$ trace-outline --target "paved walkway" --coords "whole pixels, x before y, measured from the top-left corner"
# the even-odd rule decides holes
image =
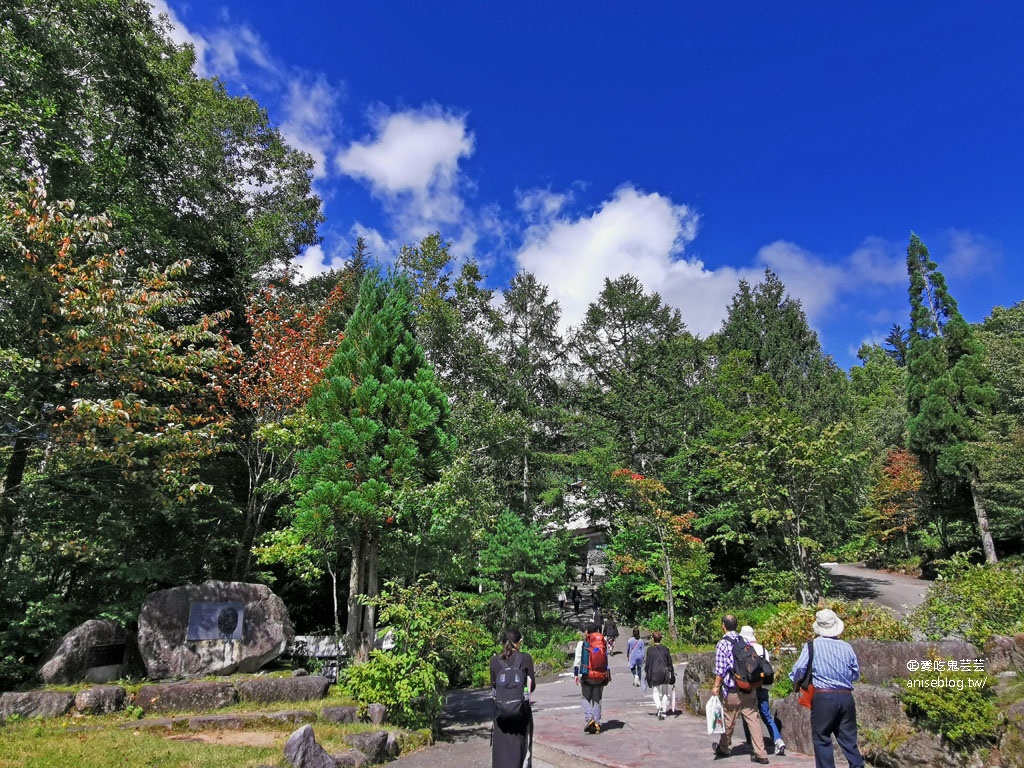
[[[712,750],[713,737],[707,735],[704,718],[680,712],[659,721],[650,695],[633,686],[624,653],[616,649],[611,660],[613,680],[605,690],[602,717],[604,725],[601,735],[585,735],[578,688],[569,673],[541,681],[533,695],[535,727],[534,768],[694,768],[713,765],[719,768],[750,765],[751,750],[743,741],[742,725],[737,727],[732,758],[715,760]],[[489,765],[490,704],[486,691],[461,691],[452,693],[445,714],[443,742],[429,749],[401,758],[394,764],[399,768],[451,768]],[[784,757],[769,756],[772,764],[808,768],[814,765],[813,758],[788,752]],[[681,681],[684,665],[677,665],[677,679]]]
[[[912,577],[875,570],[859,564],[824,563],[824,567],[829,570],[834,589],[838,594],[851,600],[867,600],[890,608],[898,615],[904,617],[923,602],[925,594],[932,582]]]

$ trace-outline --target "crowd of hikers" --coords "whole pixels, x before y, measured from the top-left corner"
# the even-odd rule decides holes
[[[735,615],[722,617],[722,637],[715,647],[714,680],[708,705],[708,730],[717,737],[712,748],[715,760],[731,756],[731,741],[737,721],[743,720],[755,764],[770,764],[760,728],[763,722],[774,744],[774,755],[783,756],[787,747],[771,712],[768,691],[775,674],[768,652],[758,641],[752,626],[739,627]],[[816,768],[834,768],[832,737],[836,738],[851,768],[862,768],[864,763],[857,746],[856,713],[851,689],[860,672],[851,646],[838,639],[844,624],[830,609],[818,611],[813,628],[816,637],[804,646],[790,676],[800,694],[800,703],[810,709]],[[494,708],[492,768],[531,768],[533,723],[531,695],[536,685],[533,658],[520,650],[522,634],[512,628],[505,633],[502,650],[491,660],[490,675]],[[574,649],[572,675],[580,691],[585,733],[596,735],[602,732],[602,694],[612,678],[609,661],[620,631],[611,615],[602,619],[597,589],[592,590],[592,615]],[[676,676],[672,657],[659,630],[649,633],[649,644],[634,627],[624,650],[633,685],[651,693],[659,721],[676,710]],[[575,614],[579,613],[580,594],[575,586],[571,589]],[[557,597],[563,610],[568,596],[563,592]]]

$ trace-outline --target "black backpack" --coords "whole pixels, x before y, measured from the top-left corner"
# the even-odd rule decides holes
[[[733,678],[737,688],[741,691],[748,692],[760,686],[764,681],[764,672],[761,665],[763,660],[746,640],[741,637],[731,638],[733,649]]]
[[[770,686],[774,684],[775,680],[775,671],[771,663],[767,658],[767,654],[763,655],[759,655],[759,664],[761,672],[761,681],[763,685]]]
[[[504,667],[497,675],[492,693],[496,723],[511,724],[520,723],[526,718],[527,710],[527,702],[526,693],[527,681],[525,673],[516,666],[512,666],[499,658]]]

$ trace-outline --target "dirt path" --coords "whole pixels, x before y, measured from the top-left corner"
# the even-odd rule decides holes
[[[890,608],[900,616],[905,616],[922,602],[930,582],[912,577],[878,571],[856,564],[824,563],[824,567],[830,572],[834,590],[847,599],[859,600],[868,600]]]

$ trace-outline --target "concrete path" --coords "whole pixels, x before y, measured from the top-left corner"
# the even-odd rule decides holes
[[[868,600],[890,608],[900,616],[905,616],[921,603],[931,582],[903,575],[887,573],[856,564],[824,563],[824,567],[830,572],[834,590],[847,599],[856,600]]]
[[[695,768],[714,765],[720,768],[750,765],[751,750],[743,741],[742,725],[735,732],[733,757],[716,761],[712,752],[713,737],[707,735],[704,718],[681,712],[672,713],[665,721],[658,721],[651,695],[633,686],[624,653],[616,649],[611,659],[613,680],[605,689],[602,717],[604,727],[600,736],[583,733],[583,718],[578,688],[568,672],[540,682],[533,696],[535,730],[534,745],[534,768]],[[458,691],[452,693],[445,711],[443,741],[434,747],[399,759],[393,764],[399,768],[449,768],[489,765],[490,704],[486,691]],[[788,752],[784,757],[769,755],[772,764],[808,768],[814,765],[813,758]],[[684,665],[676,667],[677,680],[681,681]]]

